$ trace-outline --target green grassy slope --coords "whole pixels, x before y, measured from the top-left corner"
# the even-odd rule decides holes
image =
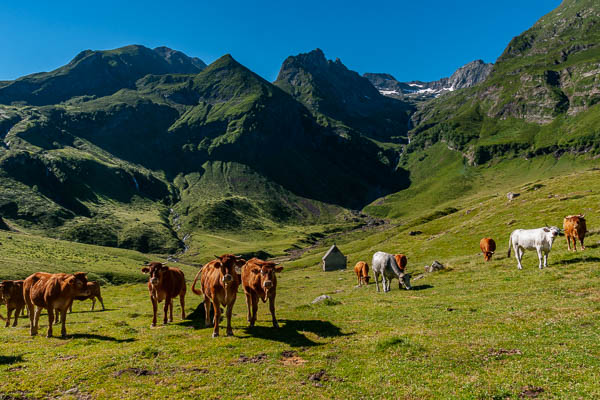
[[[522,194],[510,203],[504,193],[471,195],[448,204],[461,210],[425,223],[417,221],[426,207],[413,211],[405,225],[385,227],[383,231],[360,231],[331,238],[349,257],[349,264],[368,259],[376,249],[408,254],[408,269],[416,275],[424,265],[436,259],[452,269],[413,280],[414,291],[399,291],[395,283],[390,294],[376,293],[374,284],[358,289],[352,270],[326,273],[319,271],[319,257],[330,243],[324,243],[293,262],[284,262],[284,270],[279,279],[277,310],[282,327],[278,330],[271,328],[265,305],[260,304],[258,328],[246,331],[245,306],[241,293],[235,306],[233,322],[235,337],[212,339],[199,318],[181,321],[176,312],[175,323],[150,330],[151,308],[143,283],[102,287],[108,311],[88,313],[89,303],[76,303],[67,325],[70,339],[29,338],[25,322],[17,328],[0,329],[0,375],[5,381],[0,393],[38,398],[49,396],[91,396],[99,398],[193,398],[215,396],[225,399],[242,397],[265,398],[333,398],[382,397],[431,399],[438,398],[518,398],[537,391],[540,398],[594,398],[600,396],[598,323],[600,275],[595,267],[600,257],[597,234],[599,189],[598,171],[584,168],[580,172],[515,184],[511,189]],[[66,269],[102,268],[117,271],[136,271],[135,264],[148,258],[138,253],[29,237],[27,243],[7,244],[10,240],[23,240],[24,236],[0,233],[0,241],[5,249],[0,276],[15,276],[9,265],[27,265],[30,259],[66,260]],[[564,214],[587,212],[589,233],[585,252],[567,252],[563,237],[558,238],[549,257],[549,268],[539,271],[534,253],[526,252],[523,271],[516,270],[516,261],[505,256],[507,238],[511,229],[561,223]],[[485,264],[477,246],[482,236],[495,237],[499,247],[492,261]],[[201,299],[188,293],[186,311],[193,312]],[[329,294],[334,301],[312,306],[310,302],[320,294]],[[323,369],[326,377],[319,381],[308,378]],[[194,270],[183,266],[189,283]],[[422,230],[421,236],[408,236],[408,230]],[[41,320],[42,332],[46,324],[44,314]],[[128,281],[138,279],[133,272]],[[39,380],[41,372],[47,379]]]

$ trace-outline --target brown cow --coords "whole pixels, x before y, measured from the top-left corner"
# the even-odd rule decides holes
[[[90,295],[86,296],[76,297],[75,300],[83,301],[88,299],[92,299],[92,306],[91,310],[93,311],[95,306],[96,299],[97,297],[102,306],[102,310],[105,310],[102,297],[101,298],[101,293],[100,286],[98,282],[93,281],[87,283],[88,288],[90,291]],[[72,304],[71,306],[68,312],[72,312]]]
[[[230,254],[225,254],[220,257],[216,256],[216,259],[204,265],[196,275],[192,287],[192,291],[198,296],[204,295],[205,317],[205,325],[210,327],[210,306],[212,302],[214,310],[213,329],[213,337],[219,337],[219,322],[221,319],[221,305],[226,306],[227,328],[226,332],[227,336],[232,336],[231,320],[233,307],[236,300],[237,292],[240,282],[239,275],[237,269],[245,264],[245,260],[238,256]],[[201,290],[196,289],[195,286],[199,277],[201,282]]]
[[[407,257],[403,254],[395,254],[394,257],[398,267],[403,274],[407,265]]]
[[[496,249],[496,244],[494,240],[490,238],[482,238],[480,241],[480,248],[484,256],[484,260],[487,261],[485,262],[490,261]]]
[[[23,293],[25,301],[27,305],[30,322],[30,334],[33,336],[37,334],[39,325],[39,320],[42,308],[47,309],[49,322],[47,336],[52,337],[52,325],[54,321],[54,312],[61,312],[62,327],[61,332],[62,337],[66,337],[66,313],[74,298],[78,296],[89,296],[89,291],[87,284],[86,272],[78,272],[74,274],[69,274],[61,273],[53,274],[38,272],[28,277],[23,284]]]
[[[247,319],[250,327],[254,326],[257,318],[258,302],[259,297],[264,303],[268,298],[269,302],[269,308],[272,318],[272,323],[275,328],[279,327],[275,314],[275,302],[277,281],[276,272],[280,272],[284,269],[273,262],[264,261],[258,258],[252,258],[246,262],[242,269],[242,284],[244,289],[248,311]]]
[[[184,274],[180,269],[167,266],[159,262],[150,262],[140,270],[143,272],[149,274],[148,288],[153,308],[153,314],[152,327],[156,326],[157,320],[157,313],[158,303],[165,301],[163,324],[173,321],[173,299],[179,295],[182,315],[182,319],[185,319],[185,304],[186,284]],[[170,309],[169,319],[167,318]]]
[[[364,284],[368,286],[370,278],[369,275],[369,267],[367,263],[363,261],[358,261],[354,268],[354,272],[356,273],[358,281],[358,285],[361,286]]]
[[[7,315],[5,327],[9,327],[12,312],[15,311],[13,327],[16,327],[18,322],[18,318],[22,311],[25,307],[25,303],[23,295],[23,280],[7,280],[0,283],[0,303],[3,303],[7,305]]]
[[[573,243],[574,251],[577,251],[576,243],[578,239],[581,244],[582,249],[585,250],[584,241],[585,235],[587,231],[586,223],[584,215],[580,214],[581,215],[570,215],[564,218],[563,223],[563,228],[566,239],[568,243],[568,249],[571,250],[571,238],[573,239]]]

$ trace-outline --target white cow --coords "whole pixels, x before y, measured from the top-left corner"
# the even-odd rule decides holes
[[[528,230],[518,229],[513,231],[510,236],[509,243],[508,256],[509,258],[513,248],[518,262],[518,269],[522,269],[521,259],[525,250],[536,250],[539,261],[539,268],[547,267],[547,261],[548,255],[551,250],[553,242],[560,232],[560,229],[554,226]],[[543,259],[543,266],[542,263],[542,257]]]
[[[398,266],[393,255],[391,254],[379,251],[374,254],[372,260],[372,269],[374,273],[376,286],[378,292],[380,291],[379,284],[379,277],[381,274],[383,288],[384,292],[389,292],[391,280],[394,278],[398,278],[399,282],[399,288],[403,287],[407,290],[411,289],[410,281],[411,275],[403,273]]]

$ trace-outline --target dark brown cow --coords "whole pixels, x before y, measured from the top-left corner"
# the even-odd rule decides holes
[[[279,327],[275,314],[275,302],[277,282],[276,273],[282,271],[283,267],[279,266],[275,263],[266,261],[256,258],[252,258],[246,262],[242,269],[242,283],[246,298],[248,313],[247,319],[250,327],[254,326],[257,318],[258,302],[259,297],[263,302],[269,301],[269,308],[272,318],[272,323],[275,328]]]
[[[197,295],[204,296],[205,316],[205,325],[210,327],[210,307],[212,302],[214,313],[214,318],[212,322],[214,326],[212,337],[219,337],[219,322],[221,319],[221,305],[226,306],[227,328],[226,332],[227,336],[232,336],[231,320],[233,307],[236,300],[237,292],[240,282],[239,275],[237,271],[246,261],[240,257],[230,254],[224,254],[203,266],[197,273],[192,286],[192,291]],[[194,288],[200,276],[201,290]]]
[[[92,281],[93,282],[88,282],[87,286],[90,291],[90,295],[85,297],[83,296],[74,298],[76,300],[83,301],[88,299],[92,299],[92,306],[91,310],[93,311],[95,306],[96,299],[97,297],[102,306],[102,310],[105,310],[102,297],[101,298],[101,293],[100,286],[98,282]],[[72,312],[72,305],[69,310],[69,312]]]
[[[577,240],[579,240],[581,244],[582,249],[585,250],[584,241],[585,235],[587,231],[586,223],[584,215],[580,214],[581,215],[570,215],[564,218],[563,223],[563,228],[566,239],[568,243],[568,249],[571,250],[571,246],[570,242],[573,238],[573,245],[574,251],[577,251]]]
[[[363,261],[360,261],[355,265],[354,270],[357,276],[359,286],[362,286],[363,284],[368,285],[370,280],[369,273],[369,267],[367,263]]]
[[[403,254],[395,254],[394,257],[398,267],[403,274],[407,265],[407,257]]]
[[[87,284],[86,272],[78,272],[74,274],[67,274],[63,273],[53,274],[38,272],[28,277],[23,284],[23,293],[25,301],[27,305],[30,322],[30,332],[32,336],[36,335],[38,331],[40,314],[43,308],[47,309],[49,323],[47,336],[52,337],[52,325],[54,321],[54,312],[60,312],[62,324],[61,333],[62,337],[66,337],[66,313],[74,298],[78,296],[89,296],[89,291]]]
[[[487,261],[485,262],[490,261],[496,249],[496,244],[494,240],[490,238],[482,238],[480,241],[480,249],[484,256],[484,260]]]
[[[7,280],[0,283],[0,303],[3,303],[7,305],[7,315],[5,327],[9,327],[12,312],[15,311],[13,327],[16,327],[18,322],[18,318],[25,306],[25,303],[23,295],[23,280]]]
[[[143,273],[149,274],[148,288],[153,308],[153,314],[152,327],[156,326],[157,320],[157,313],[158,303],[165,301],[163,324],[173,321],[173,299],[179,295],[182,315],[182,319],[185,319],[185,304],[186,284],[184,274],[180,269],[167,266],[159,262],[151,262],[142,268]],[[169,319],[167,318],[170,309]]]

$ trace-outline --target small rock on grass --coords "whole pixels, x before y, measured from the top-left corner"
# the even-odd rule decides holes
[[[325,295],[321,295],[314,299],[311,303],[314,304],[327,300],[331,300],[332,299],[331,296]]]

